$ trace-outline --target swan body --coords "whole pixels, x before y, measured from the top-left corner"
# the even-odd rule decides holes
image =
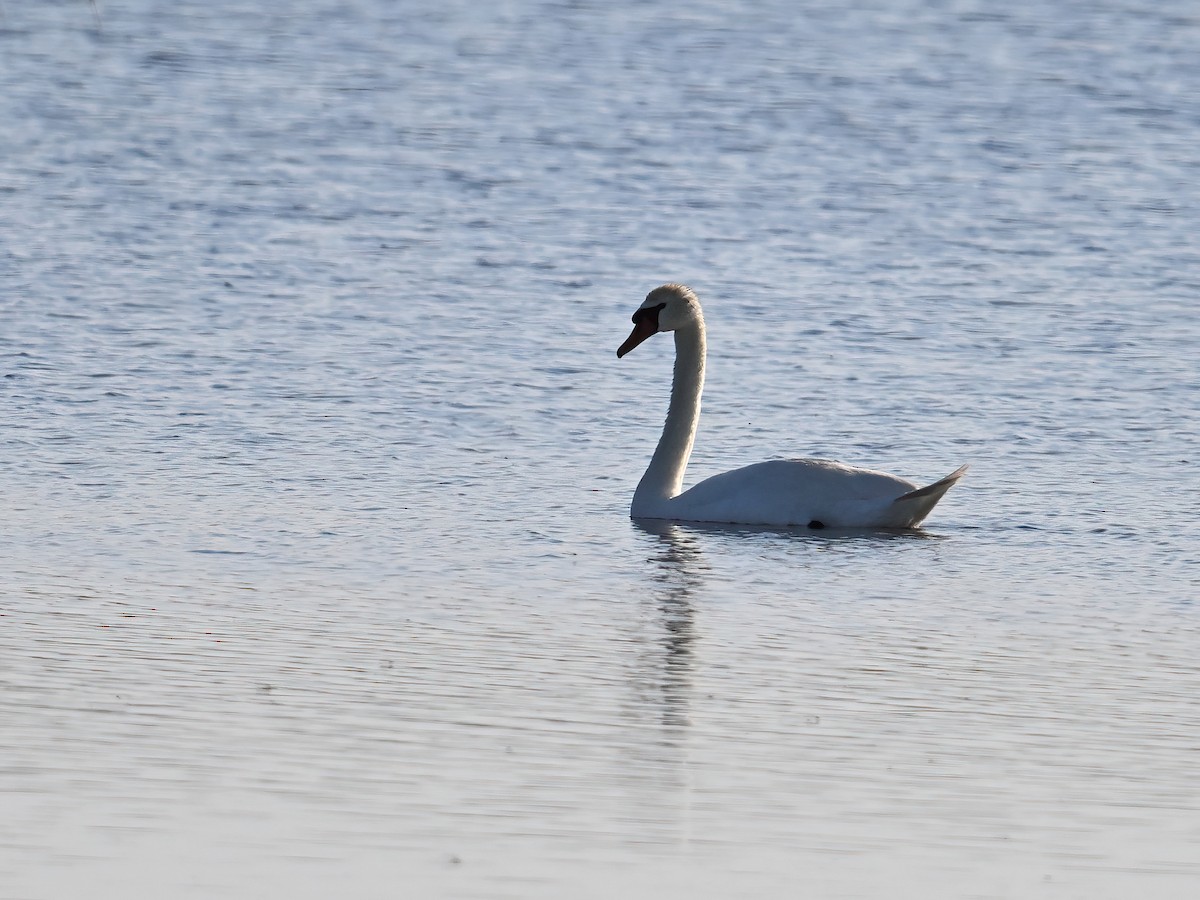
[[[790,526],[916,528],[942,497],[966,471],[966,466],[923,488],[894,475],[821,459],[782,459],[763,462],[715,475],[683,492],[682,483],[698,426],[706,356],[706,336],[702,312],[696,294],[682,284],[668,284],[652,290],[633,316],[634,330],[616,353],[620,358],[655,333],[670,331],[675,333],[676,357],[669,408],[662,435],[647,469],[633,495],[631,517],[685,521]]]

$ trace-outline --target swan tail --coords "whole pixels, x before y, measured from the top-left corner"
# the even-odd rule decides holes
[[[969,465],[963,465],[947,476],[931,484],[904,494],[894,500],[893,504],[901,514],[898,518],[903,519],[903,527],[915,527],[926,518],[941,498],[967,471]]]

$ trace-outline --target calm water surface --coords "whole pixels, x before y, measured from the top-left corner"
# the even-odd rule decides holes
[[[1200,20],[1192,3],[868,3],[308,2],[9,2],[0,21],[0,553],[0,897],[713,898],[1193,898],[1200,890],[1200,459],[1197,295],[1200,291]],[[619,362],[613,356],[644,293],[664,280],[688,281],[706,302],[711,364],[693,477],[778,455],[826,455],[927,481],[972,464],[918,535],[638,526],[626,511],[664,415],[672,345],[660,337]]]

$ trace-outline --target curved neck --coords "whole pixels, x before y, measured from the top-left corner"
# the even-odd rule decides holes
[[[647,469],[634,494],[631,512],[633,516],[654,516],[657,505],[676,496],[681,492],[683,479],[691,452],[699,418],[705,368],[706,345],[704,323],[700,320],[675,331],[676,356],[669,407],[661,437]]]

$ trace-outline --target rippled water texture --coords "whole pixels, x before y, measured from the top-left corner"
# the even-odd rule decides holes
[[[0,767],[0,898],[299,898],[1193,898],[1200,893],[1198,399],[1200,24],[1192,3],[752,2],[110,2],[5,2],[0,22]],[[614,354],[644,293],[665,280],[687,281],[705,301],[711,359],[692,479],[771,456],[826,455],[924,481],[972,465],[917,535],[636,525],[626,511],[665,412],[672,342],[657,337],[620,362]]]

